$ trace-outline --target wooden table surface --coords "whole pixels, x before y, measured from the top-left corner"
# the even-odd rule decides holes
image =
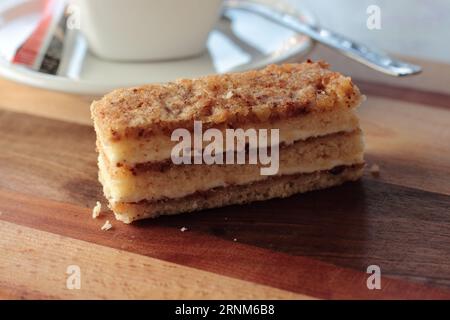
[[[426,72],[415,79],[399,80],[378,75],[320,49],[311,56],[328,58],[339,70],[347,70],[369,98],[359,111],[366,138],[368,167],[376,162],[380,167],[380,177],[373,177],[368,171],[362,181],[280,200],[274,200],[243,206],[235,206],[145,221],[128,226],[114,220],[110,212],[105,211],[99,219],[91,219],[91,210],[97,200],[104,201],[97,177],[95,135],[90,122],[88,106],[93,97],[82,97],[33,88],[0,79],[0,298],[225,298],[283,299],[324,298],[450,298],[450,90],[447,83],[450,66],[425,62]],[[80,266],[82,288],[73,290],[66,288],[67,268],[71,265]],[[378,265],[381,269],[381,290],[367,290],[368,265]],[[99,230],[108,218],[114,227],[108,231]],[[189,231],[181,232],[180,227],[186,227]]]

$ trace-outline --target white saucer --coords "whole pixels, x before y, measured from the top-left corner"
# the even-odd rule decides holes
[[[222,18],[211,33],[208,40],[207,49],[203,55],[193,58],[183,60],[145,63],[121,63],[102,60],[88,52],[82,55],[82,59],[76,71],[72,71],[57,75],[51,75],[35,71],[26,67],[10,64],[9,59],[17,44],[12,43],[11,39],[23,39],[35,26],[43,0],[23,0],[8,6],[0,6],[0,76],[19,82],[42,88],[80,94],[100,95],[119,87],[125,87],[149,83],[170,81],[178,78],[187,77],[191,78],[209,74],[238,71],[260,68],[269,64],[301,59],[312,49],[314,42],[309,38],[286,29],[253,14],[230,9],[226,11],[226,18]],[[298,12],[298,18],[314,25],[315,19],[307,12]],[[77,33],[76,38],[83,40],[81,35]]]

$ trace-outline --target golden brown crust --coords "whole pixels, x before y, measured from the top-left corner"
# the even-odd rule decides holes
[[[300,64],[271,65],[261,70],[219,75],[214,75],[192,80],[184,79],[165,84],[153,84],[132,88],[115,90],[98,101],[94,101],[90,109],[97,129],[106,140],[117,140],[123,138],[134,138],[147,137],[157,133],[169,134],[176,128],[192,129],[194,119],[202,121],[205,128],[225,124],[230,127],[250,123],[271,121],[298,116],[306,113],[327,111],[339,108],[352,108],[359,104],[361,97],[359,90],[350,79],[328,69],[328,65],[323,62],[314,63],[310,61]]]

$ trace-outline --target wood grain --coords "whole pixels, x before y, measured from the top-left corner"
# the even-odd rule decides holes
[[[28,227],[37,227],[44,231],[107,246],[285,290],[323,298],[374,297],[365,286],[365,270],[370,263],[380,265],[385,276],[444,288],[450,288],[449,241],[448,199],[446,195],[424,191],[434,186],[426,183],[419,189],[387,183],[391,178],[390,157],[382,167],[382,179],[376,180],[367,175],[363,182],[323,191],[298,196],[285,200],[275,200],[248,206],[231,207],[142,222],[130,227],[114,221],[114,229],[110,234],[99,230],[104,221],[90,220],[90,209],[97,199],[102,199],[100,186],[96,180],[97,169],[93,147],[95,137],[91,127],[9,112],[0,111],[1,148],[6,151],[0,156],[0,209],[3,213],[0,219]],[[417,288],[413,288],[407,296],[412,298],[426,296],[444,297],[447,293],[427,287]],[[400,282],[396,285],[389,283],[388,289],[380,297],[405,297],[404,287],[412,284]],[[369,137],[378,137],[375,133],[386,129],[373,126],[366,129]],[[408,186],[411,182],[411,173],[403,171],[398,174]],[[398,140],[399,134],[379,135],[390,140]],[[185,225],[191,230],[185,234],[178,230]],[[361,111],[378,111],[367,107]],[[423,171],[419,170],[413,173],[418,177]],[[439,127],[439,120],[433,126]],[[434,132],[425,131],[429,136]]]
[[[311,202],[297,197],[287,199],[295,203],[276,200],[244,207],[231,207],[197,213],[146,221],[130,226],[113,221],[114,228],[108,232],[101,231],[100,227],[108,217],[97,220],[90,218],[90,209],[82,209],[77,206],[1,191],[0,197],[1,220],[25,226],[39,226],[40,230],[168,261],[252,282],[320,298],[415,298],[428,297],[439,298],[450,297],[447,278],[450,273],[447,258],[449,248],[441,243],[438,247],[434,247],[446,234],[431,241],[421,241],[423,233],[412,236],[411,225],[393,228],[390,220],[375,219],[366,222],[364,216],[348,217],[342,216],[352,208],[344,207],[339,212],[327,211],[317,205],[317,199]],[[382,267],[384,287],[382,291],[367,291],[365,269],[373,263]],[[426,286],[390,279],[391,273],[398,277],[435,286]],[[322,203],[326,203],[330,200],[316,193]],[[189,232],[180,232],[181,225],[188,227]],[[444,225],[438,232],[442,233],[448,227]],[[370,230],[369,223],[373,223],[377,227]],[[432,272],[437,273],[437,279],[433,279]],[[274,210],[280,213],[290,213],[274,215]],[[337,267],[347,265],[353,268]],[[421,223],[414,221],[413,226]],[[388,250],[389,244],[394,249]],[[383,231],[379,236],[377,230]],[[420,270],[415,269],[423,264]],[[428,278],[422,274],[430,274]]]
[[[365,95],[381,97],[417,104],[436,107],[440,107],[446,109],[450,109],[450,93],[433,92],[431,91],[416,89],[400,86],[394,86],[384,83],[380,83],[366,80],[354,79],[354,81]]]
[[[0,297],[30,299],[42,298],[49,299],[169,299],[229,299],[233,298],[244,299],[302,299],[310,297],[256,284],[170,263],[121,250],[113,249],[40,231],[9,223],[0,221],[0,229],[2,233],[0,240]],[[77,265],[81,270],[81,289],[68,289],[66,283],[68,275],[66,272],[69,265]]]
[[[396,100],[382,98],[375,96],[370,96],[364,105],[358,111],[365,136],[366,148],[366,159],[369,165],[377,162],[381,167],[381,174],[379,180],[400,185],[450,195],[450,189],[450,133],[450,109],[437,108],[433,106],[414,104]]]
[[[82,96],[63,93],[36,88],[16,83],[0,78],[0,108],[5,110],[18,111],[29,114],[76,123],[87,124],[91,124],[89,105],[95,97],[89,96]]]
[[[96,199],[100,199],[102,194],[97,181],[97,170],[95,146],[95,134],[92,127],[20,114],[13,113],[6,111],[0,111],[0,148],[5,151],[0,154],[0,186],[23,193],[34,194],[51,199],[80,204],[87,207],[93,206]]]

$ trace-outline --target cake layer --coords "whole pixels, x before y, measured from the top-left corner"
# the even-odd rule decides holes
[[[208,128],[224,124],[239,127],[283,119],[287,119],[308,114],[352,108],[358,105],[362,98],[358,89],[349,78],[328,69],[328,65],[322,62],[314,63],[310,61],[300,64],[271,65],[261,70],[208,76],[194,80],[184,79],[165,84],[153,84],[132,88],[115,90],[98,101],[94,101],[90,107],[97,133],[104,142],[125,139],[141,139],[160,133],[170,136],[173,130],[179,128],[192,128],[194,120],[200,121]]]
[[[296,141],[303,140],[313,137],[323,136],[339,132],[348,132],[356,130],[359,126],[358,119],[351,109],[339,109],[334,111],[326,111],[319,113],[312,113],[283,120],[260,122],[262,123],[247,124],[241,128],[245,130],[249,128],[260,129],[279,129],[279,141],[283,144],[290,144]],[[114,140],[105,139],[102,135],[101,130],[97,130],[98,147],[102,150],[109,163],[132,166],[137,163],[154,162],[162,161],[170,158],[172,148],[179,142],[175,141],[171,141],[170,135],[159,133],[154,134],[153,136],[139,139],[133,138]],[[228,125],[217,125],[224,135],[225,129],[231,127]]]
[[[114,91],[91,105],[91,112],[97,137],[97,146],[99,153],[99,178],[111,207],[118,219],[128,223],[138,219],[220,206],[288,196],[295,193],[328,187],[360,177],[363,164],[363,143],[358,121],[353,109],[364,99],[350,78],[329,70],[326,63],[309,61],[301,64],[272,65],[261,70],[209,76],[193,80],[185,79],[165,84],[154,84]],[[186,129],[187,137],[200,122],[203,132],[211,128],[220,129],[223,134],[226,129],[278,129],[280,139],[273,141],[279,149],[279,162],[272,158],[278,170],[275,176],[262,175],[260,170],[273,165],[249,164],[190,164],[175,165],[171,159],[171,153],[178,141],[170,141],[175,129]],[[256,148],[256,144],[249,144],[248,148]],[[259,150],[265,150],[264,145],[258,145]],[[204,147],[210,142],[203,142]]]
[[[142,200],[156,200],[166,198],[180,198],[201,191],[205,191],[209,189],[231,185],[242,185],[269,178],[260,174],[261,164],[191,165],[175,165],[169,162],[162,166],[148,165],[140,165],[131,169],[125,166],[118,167],[109,163],[100,152],[99,161],[100,170],[99,177],[103,185],[105,194],[113,202],[138,202]],[[327,170],[337,166],[358,164],[363,162],[363,144],[361,130],[339,133],[317,138],[312,138],[281,147],[279,151],[280,157],[278,175],[287,175]]]
[[[164,215],[174,214],[183,212],[187,212],[235,204],[241,204],[274,198],[285,197],[298,193],[325,188],[341,184],[347,181],[352,181],[357,179],[362,176],[363,164],[345,167],[337,167],[332,170],[314,172],[310,173],[279,176],[275,176],[265,180],[249,184],[238,186],[221,187],[203,192],[198,192],[182,198],[156,201],[143,201],[135,203],[114,202],[110,202],[110,207],[114,212],[117,219],[126,223],[130,223],[136,220]]]

